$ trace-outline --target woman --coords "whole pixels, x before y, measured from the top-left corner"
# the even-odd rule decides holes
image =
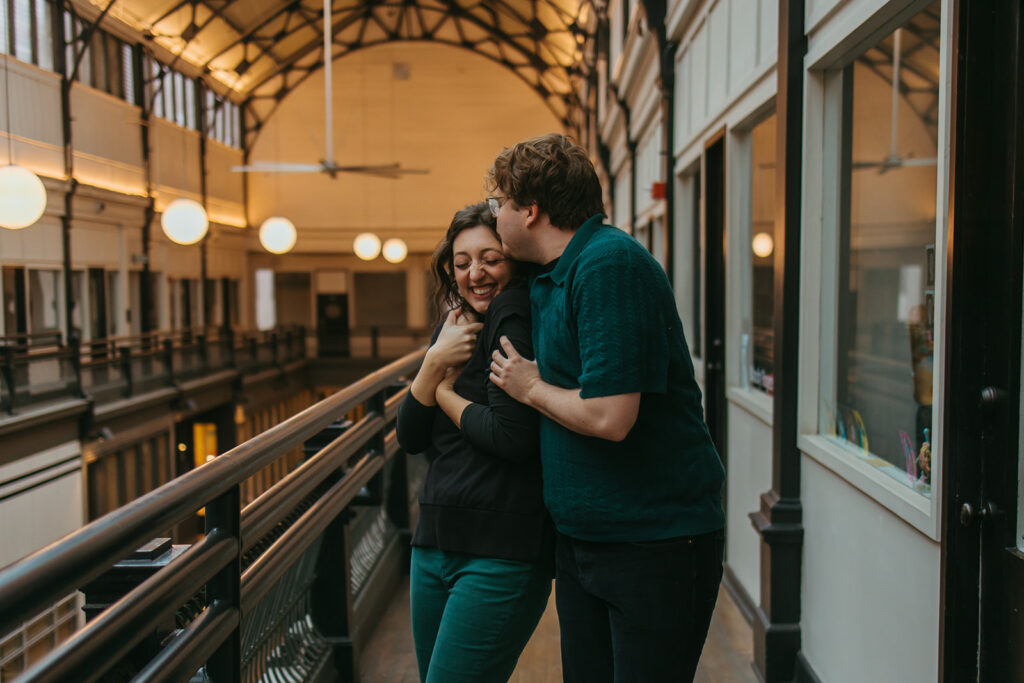
[[[412,627],[421,680],[427,683],[483,683],[508,680],[547,603],[551,588],[553,536],[542,500],[537,413],[510,398],[488,380],[490,358],[503,335],[509,338],[519,352],[532,357],[528,293],[511,262],[505,259],[493,216],[484,202],[458,211],[432,260],[441,303],[452,309],[435,333],[423,363],[398,414],[397,433],[399,444],[410,453],[426,452],[430,465],[420,499],[420,517],[413,540],[410,580]]]

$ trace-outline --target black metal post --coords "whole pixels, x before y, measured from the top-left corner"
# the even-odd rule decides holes
[[[235,347],[234,337],[235,335],[234,329],[230,326],[225,326],[223,329],[223,333],[224,337],[222,343],[226,352],[227,360],[226,358],[227,367],[236,368]]]
[[[72,389],[73,395],[82,399],[85,395],[83,389],[82,374],[81,351],[81,339],[79,335],[71,335],[68,341],[68,345],[74,380],[74,385]]]
[[[123,383],[122,392],[122,396],[126,398],[133,395],[133,379],[131,353],[131,348],[127,346],[118,347],[118,352]]]
[[[631,137],[631,111],[627,102],[620,94],[618,88],[614,83],[610,83],[609,88],[623,113],[624,119],[625,138],[630,160],[630,200],[629,204],[630,222],[630,234],[636,234],[636,219],[637,215],[636,204],[636,161],[637,141]]]
[[[207,335],[204,327],[204,331],[196,336],[198,350],[200,363],[200,367],[205,371],[210,370],[209,361],[209,353]]]
[[[350,514],[347,508],[330,525],[325,532],[318,559],[316,577],[311,588],[311,610],[314,624],[333,649],[333,662],[338,681],[358,681],[358,659],[352,634],[354,619],[354,597],[351,592],[350,542],[348,521]]]
[[[663,225],[666,237],[665,267],[669,281],[674,284],[674,143],[674,112],[675,54],[677,45],[674,41],[668,40],[665,21],[667,10],[666,0],[644,0],[644,5],[648,20],[648,24],[654,31],[659,57],[659,81],[662,134],[662,148],[661,153],[662,179],[665,184]],[[653,240],[653,234],[648,238]]]
[[[199,163],[201,202],[204,211],[208,210],[207,172],[206,168],[207,138],[207,126],[204,91],[204,83],[198,79],[195,83],[195,113],[198,124],[199,140]],[[206,281],[208,276],[207,269],[207,246],[212,230],[212,224],[200,242],[200,291],[202,295],[202,326],[206,328],[212,324],[207,313],[211,310],[207,297]]]
[[[3,347],[3,364],[0,368],[8,391],[8,399],[5,408],[9,414],[13,414],[16,400],[16,392],[14,362],[14,350],[12,346],[8,344]]]
[[[171,387],[174,383],[173,350],[174,343],[172,339],[167,338],[162,341],[162,360],[165,367],[166,378],[166,384]]]
[[[205,519],[205,531],[208,537],[216,528],[236,539],[235,558],[206,585],[207,606],[211,606],[217,603],[223,603],[240,611],[240,588],[241,566],[240,540],[240,488],[237,484],[206,506]],[[241,683],[241,649],[240,628],[236,627],[231,634],[219,647],[207,663],[206,669],[207,673],[214,683]]]
[[[61,220],[62,267],[64,282],[65,308],[65,325],[69,335],[73,325],[73,294],[71,256],[71,235],[74,196],[78,185],[73,173],[72,124],[70,106],[70,93],[72,82],[66,57],[68,45],[64,33],[63,16],[66,11],[62,3],[55,3],[53,12],[55,31],[61,49],[55,51],[55,67],[61,75],[61,108],[64,170],[70,185],[64,197],[64,210]]]
[[[140,43],[131,47],[134,58],[134,67],[132,75],[134,82],[135,104],[140,107],[140,120],[141,146],[147,203],[145,208],[141,234],[143,263],[140,285],[141,311],[139,311],[141,328],[142,333],[153,331],[158,326],[155,322],[156,311],[155,300],[151,278],[151,229],[155,216],[155,200],[152,194],[152,158],[150,140],[150,125],[152,117],[151,100],[147,97],[146,80],[144,73],[144,62],[145,54]]]
[[[761,537],[761,603],[756,611],[753,625],[755,667],[762,681],[793,681],[801,639],[802,507],[800,497],[800,474],[801,456],[797,446],[797,421],[799,306],[800,289],[799,264],[802,159],[803,59],[807,49],[804,28],[805,0],[779,0],[777,119],[775,282],[775,306],[774,333],[777,369],[773,406],[772,489],[761,496],[761,510],[749,516]]]

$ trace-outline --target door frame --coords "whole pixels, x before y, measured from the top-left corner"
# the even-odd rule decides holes
[[[940,615],[940,680],[1023,680],[1024,655],[1015,651],[1014,634],[1024,627],[1024,617],[1011,618],[1009,605],[1024,601],[1024,557],[1015,558],[1020,439],[1021,337],[1024,248],[1024,89],[1019,84],[1024,76],[1024,11],[1019,3],[954,2],[950,178],[946,348],[956,351],[946,355],[942,461],[943,491]],[[968,516],[962,524],[961,512],[965,503],[980,511],[990,500],[997,505],[996,514]]]
[[[701,164],[701,179],[702,219],[700,227],[703,239],[704,311],[703,357],[704,363],[705,415],[709,430],[724,467],[728,467],[727,449],[726,350],[725,338],[726,328],[726,314],[727,166],[725,131],[724,127],[705,141]],[[720,150],[719,169],[709,167],[709,157],[716,153],[712,149]],[[708,189],[718,182],[717,195],[710,196]]]

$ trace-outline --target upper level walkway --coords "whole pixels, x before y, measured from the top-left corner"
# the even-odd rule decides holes
[[[18,665],[0,651],[1,680],[38,681],[385,681],[416,680],[408,621],[407,574],[410,532],[417,518],[417,494],[427,470],[424,458],[402,452],[393,433],[398,408],[424,355],[421,349],[373,372],[284,421],[0,571],[0,637],[19,632],[30,642],[36,625],[58,606],[82,604],[85,620],[60,613],[73,632],[49,652],[36,652]],[[699,680],[752,681],[749,629],[725,593],[721,595]],[[556,617],[552,605],[524,655],[515,680],[535,682],[560,679]],[[303,458],[249,502],[243,492],[247,480],[300,448]],[[206,528],[193,543],[173,545],[167,531],[200,513]]]

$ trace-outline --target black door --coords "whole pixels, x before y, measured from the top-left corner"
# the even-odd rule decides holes
[[[950,244],[947,257],[950,286],[947,343],[944,449],[942,595],[942,680],[1024,681],[1024,542],[1019,522],[1021,371],[1021,316],[1024,255],[1024,53],[1024,11],[1020,2],[984,3],[960,1],[954,16],[954,87],[952,125]]]
[[[23,334],[27,332],[27,318],[25,269],[21,267],[12,267],[6,266],[2,268],[3,280],[3,291],[5,330],[6,336],[14,336],[19,333]],[[21,341],[27,343],[26,339]]]
[[[317,294],[317,323],[319,356],[325,356],[346,357],[350,355],[348,312],[348,299],[347,294]]]
[[[705,409],[708,428],[722,461],[726,464],[726,435],[725,314],[725,172],[724,139],[720,137],[707,148],[704,155],[704,246],[705,297],[704,306],[705,328]]]

